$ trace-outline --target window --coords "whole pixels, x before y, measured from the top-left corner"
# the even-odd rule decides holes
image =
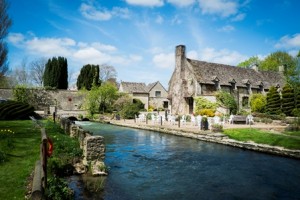
[[[161,91],[155,91],[155,97],[161,97]]]
[[[242,98],[242,107],[244,108],[248,108],[249,106],[249,97],[245,96],[243,97]]]

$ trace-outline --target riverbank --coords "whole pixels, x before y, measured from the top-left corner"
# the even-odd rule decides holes
[[[282,156],[300,159],[300,150],[292,150],[281,147],[255,143],[252,141],[243,142],[231,139],[224,134],[220,133],[214,133],[210,131],[205,131],[201,130],[197,127],[189,124],[178,127],[178,125],[174,125],[164,124],[162,125],[158,124],[154,124],[151,122],[136,122],[133,120],[111,120],[107,122],[115,125],[153,131],[180,136],[204,141],[217,143],[245,149],[250,150]],[[284,130],[286,126],[278,125],[260,124],[252,125],[243,125],[229,124],[225,124],[223,129],[242,128],[246,128],[261,129],[271,131],[276,134],[280,131]]]

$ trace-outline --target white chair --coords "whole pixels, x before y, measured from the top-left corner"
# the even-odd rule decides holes
[[[175,125],[175,123],[176,119],[175,121],[176,117],[172,115],[171,114],[170,118],[168,118],[171,125]]]
[[[184,115],[183,114],[180,120],[180,122],[182,125],[186,125],[186,116]]]
[[[153,114],[151,114],[151,118],[152,124],[155,124],[156,120],[156,116]]]
[[[192,126],[193,126],[197,125],[195,116],[193,115],[191,115],[191,122]]]
[[[247,116],[246,120],[246,124],[250,124],[249,125],[254,123],[253,116],[251,114]]]
[[[228,119],[229,124],[233,124],[233,121],[234,115],[230,115],[229,120]]]
[[[199,127],[199,129],[201,129],[201,125],[202,117],[203,116],[199,115],[196,117],[197,124]]]

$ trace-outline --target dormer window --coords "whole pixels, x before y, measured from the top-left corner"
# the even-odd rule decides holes
[[[236,83],[235,79],[233,79],[230,81],[229,82],[231,85],[231,90],[233,91],[237,89],[236,84]]]
[[[259,86],[259,90],[262,94],[264,91],[264,86],[263,82],[261,82],[257,85]]]
[[[218,90],[222,89],[221,88],[220,85],[220,81],[217,76],[213,76],[212,78],[212,82],[213,81],[215,85],[215,89]]]
[[[155,91],[155,97],[161,97],[161,91]]]

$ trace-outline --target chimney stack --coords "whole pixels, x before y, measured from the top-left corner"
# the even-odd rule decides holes
[[[176,45],[175,59],[175,63],[176,67],[175,65],[176,70],[179,70],[180,72],[181,78],[184,78],[185,69],[184,65],[186,56],[185,55],[185,46],[183,45],[178,45],[177,47]]]

